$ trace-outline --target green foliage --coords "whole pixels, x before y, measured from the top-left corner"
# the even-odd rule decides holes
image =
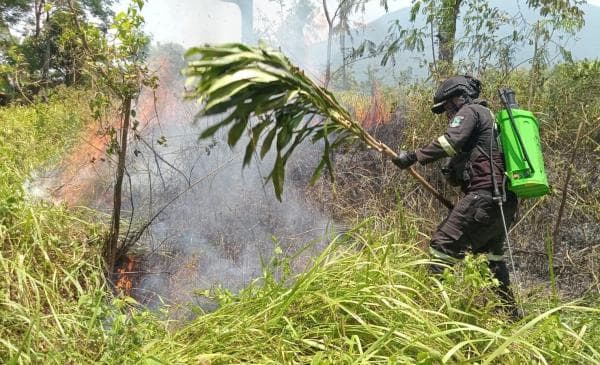
[[[436,78],[443,77],[453,68],[454,56],[460,51],[465,51],[460,62],[472,70],[479,71],[486,68],[502,50],[506,49],[507,45],[513,36],[499,35],[498,29],[505,25],[515,26],[515,21],[499,8],[490,6],[489,1],[469,0],[419,0],[413,1],[410,12],[410,19],[413,24],[411,28],[403,28],[398,21],[391,27],[386,42],[379,47],[383,53],[382,64],[386,64],[389,60],[393,60],[396,53],[404,49],[421,52],[425,51],[425,42],[433,41],[432,37],[437,33],[438,41],[438,55],[433,54],[434,60],[437,56],[437,63],[430,64],[430,71]],[[465,12],[461,18],[464,28],[464,34],[456,34],[457,30],[456,23],[462,8]],[[416,25],[420,18],[424,18],[424,25],[420,26]]]
[[[88,96],[84,93],[64,90],[52,97],[49,103],[42,103],[27,107],[19,106],[0,109],[0,118],[3,128],[0,134],[0,201],[2,205],[0,219],[0,229],[2,281],[0,293],[0,337],[2,341],[0,348],[0,359],[17,363],[42,362],[45,357],[60,362],[56,357],[61,357],[62,340],[66,337],[82,338],[71,343],[73,350],[88,332],[88,323],[79,320],[82,313],[89,312],[85,297],[90,296],[90,301],[97,302],[101,291],[93,292],[102,286],[103,278],[98,272],[98,259],[94,257],[96,242],[93,237],[97,232],[97,227],[86,223],[79,217],[62,208],[24,200],[22,185],[33,170],[55,160],[73,143],[83,126],[85,113],[73,106],[82,105],[82,100]],[[94,340],[90,338],[92,342],[88,346],[92,349]]]
[[[199,116],[225,114],[224,119],[202,133],[201,138],[210,137],[223,128],[229,127],[228,142],[230,146],[237,145],[246,130],[251,135],[245,149],[244,165],[249,164],[254,153],[260,148],[261,159],[274,147],[276,153],[274,165],[268,177],[273,183],[276,195],[280,200],[283,190],[286,162],[297,146],[309,137],[313,143],[322,142],[324,146],[322,158],[314,174],[313,180],[317,178],[326,165],[331,173],[330,153],[332,149],[353,137],[367,138],[364,131],[339,104],[331,93],[317,85],[280,53],[260,48],[253,48],[240,44],[233,44],[214,47],[191,48],[187,54],[189,61],[185,72],[193,89],[188,96],[198,100],[203,107]],[[259,118],[257,123],[251,123],[254,117]]]
[[[27,84],[33,93],[39,88],[38,82],[44,82],[48,87],[63,84],[71,85],[76,84],[83,84],[85,80],[82,75],[83,61],[81,56],[82,50],[76,41],[76,35],[73,30],[69,14],[64,10],[56,9],[45,24],[42,32],[36,37],[27,37],[19,44],[14,46],[13,50],[9,54],[8,64],[13,65],[13,73],[21,72],[22,83]]]
[[[0,5],[0,62],[0,78],[9,80],[18,91],[8,96],[13,100],[20,96],[28,102],[35,95],[48,93],[48,89],[64,84],[69,85],[82,85],[90,80],[83,73],[83,49],[77,41],[77,36],[71,13],[69,1],[49,2],[45,0],[37,1],[13,1],[5,5]],[[83,0],[71,2],[75,11],[91,32],[106,32],[106,25],[96,25],[98,19],[106,23],[111,21],[113,0]],[[11,34],[19,34],[24,29],[32,29],[32,33],[24,32],[20,38]],[[6,23],[2,22],[5,17]]]
[[[0,4],[0,27],[5,23],[11,24],[19,20],[23,15],[25,13],[31,9],[32,5],[31,0],[3,0]]]
[[[82,8],[84,9],[92,15],[99,18],[106,23],[110,21],[112,16],[114,15],[112,8],[116,1],[114,0],[81,0]]]
[[[529,7],[539,9],[540,15],[544,17],[549,16],[558,22],[562,22],[567,27],[572,27],[577,30],[583,26],[584,11],[580,7],[587,2],[584,0],[527,0],[526,2]]]
[[[372,218],[356,225],[345,234],[335,239],[304,273],[294,276],[289,269],[289,261],[278,252],[260,279],[236,295],[224,290],[208,293],[219,298],[221,305],[214,313],[203,314],[182,328],[168,330],[159,313],[154,314],[141,310],[130,298],[112,298],[102,275],[101,234],[104,227],[90,223],[104,220],[86,209],[77,211],[23,199],[21,185],[30,172],[59,158],[76,137],[86,118],[88,94],[66,90],[49,97],[51,102],[0,109],[0,119],[5,127],[0,134],[0,175],[3,187],[0,196],[4,202],[0,229],[2,281],[0,288],[0,363],[167,363],[421,363],[595,363],[600,361],[600,324],[597,298],[591,295],[588,304],[554,306],[549,300],[525,301],[528,318],[518,323],[509,323],[494,293],[495,284],[483,257],[470,257],[440,277],[431,277],[425,270],[428,260],[413,244],[423,236],[416,227],[424,222],[402,210],[384,219]],[[445,128],[445,122],[432,120],[428,110],[433,86],[417,85],[401,90],[407,106],[404,143],[407,147],[420,144]],[[527,104],[528,73],[514,73],[508,81],[499,73],[491,73],[484,79],[485,93],[494,102],[496,86],[509,84],[517,89],[520,103]],[[534,104],[543,114],[548,104]]]
[[[402,212],[385,220],[370,218],[334,241],[305,272],[292,277],[288,260],[278,252],[261,279],[236,295],[225,290],[213,292],[221,304],[217,312],[201,315],[180,330],[167,330],[159,315],[140,310],[131,298],[113,298],[102,274],[101,245],[103,227],[98,213],[28,200],[22,185],[34,170],[57,161],[70,146],[89,117],[85,105],[92,104],[94,117],[104,117],[115,99],[137,96],[140,84],[155,85],[157,80],[146,76],[143,55],[148,39],[137,30],[142,24],[138,7],[117,16],[114,31],[120,42],[110,45],[100,29],[86,23],[88,74],[99,87],[96,99],[86,93],[57,89],[49,93],[48,102],[0,109],[0,271],[0,362],[5,363],[272,363],[572,363],[600,363],[600,309],[597,296],[589,293],[586,304],[555,306],[546,299],[525,302],[530,315],[523,322],[509,324],[493,292],[495,285],[483,257],[470,257],[440,277],[430,277],[424,268],[429,262],[414,245],[423,235],[415,225],[431,225],[430,216],[418,220]],[[308,139],[326,144],[320,167],[331,166],[328,151],[349,136],[367,138],[330,93],[318,87],[278,53],[236,45],[190,50],[188,74],[193,79],[194,93],[209,114],[224,114],[225,123],[205,132],[206,136],[229,126],[228,140],[233,146],[248,137],[245,164],[253,153],[277,152],[275,165],[270,176],[280,197],[285,163],[299,140]],[[544,146],[554,186],[560,183],[565,141],[572,141],[573,129],[581,119],[587,120],[586,151],[578,162],[578,179],[569,196],[572,217],[598,219],[598,190],[594,190],[597,167],[600,70],[596,61],[560,65],[549,71],[540,68],[536,83],[527,71],[487,70],[482,74],[485,94],[497,109],[496,90],[500,85],[515,87],[519,101],[540,116]],[[396,90],[407,103],[400,145],[412,149],[429,141],[445,128],[446,123],[429,113],[433,85],[418,84]],[[54,15],[45,35],[57,50],[79,58],[84,46],[79,34],[70,31],[67,20]],[[556,196],[548,197],[515,232],[528,250],[535,250],[536,229],[551,217]],[[14,47],[17,72],[35,74],[41,67],[35,58],[37,43],[27,39],[20,50]],[[569,266],[556,251],[555,260],[563,265],[555,278],[559,284]],[[414,186],[398,186],[396,199],[408,199]],[[473,19],[481,25],[480,34],[492,31],[480,18]],[[325,119],[308,121],[304,116],[319,115]],[[58,54],[52,68],[60,72]],[[114,139],[111,146],[117,153],[120,147]],[[536,207],[525,202],[523,212]],[[531,86],[540,84],[540,92],[533,92]],[[537,32],[543,40],[545,32],[541,27]],[[591,257],[592,273],[598,267]],[[533,5],[556,3],[544,0]],[[76,4],[101,3],[93,0]]]
[[[126,11],[116,14],[111,27],[116,35],[113,40],[90,25],[84,23],[72,0],[68,0],[70,15],[83,51],[83,57],[86,62],[86,70],[94,79],[94,88],[97,96],[96,100],[90,103],[95,117],[101,117],[109,111],[110,101],[116,101],[121,121],[120,128],[109,127],[105,132],[110,138],[107,148],[107,153],[117,155],[117,163],[113,188],[113,204],[111,216],[111,228],[106,240],[103,254],[107,273],[113,272],[118,259],[122,257],[134,243],[120,238],[122,196],[126,164],[127,149],[130,131],[139,125],[132,102],[144,86],[155,90],[158,85],[158,78],[151,75],[146,62],[146,53],[148,49],[149,39],[142,29],[144,18],[141,13],[145,0],[132,0]]]
[[[76,35],[81,45],[82,58],[88,61],[85,71],[91,75],[95,82],[94,86],[100,94],[118,98],[121,103],[136,96],[139,92],[142,86],[156,87],[158,81],[150,75],[145,62],[149,45],[149,38],[142,30],[144,19],[141,13],[144,4],[144,0],[133,0],[127,10],[116,14],[110,27],[115,33],[114,39],[108,37],[97,28],[83,22],[80,14],[71,9],[70,16],[76,28]]]
[[[0,200],[6,199],[1,210],[5,211],[22,197],[21,186],[32,171],[41,165],[54,162],[76,138],[84,123],[82,109],[76,107],[84,104],[89,95],[85,93],[76,91],[59,89],[50,98],[50,102],[37,104],[33,107],[17,106],[0,109],[0,119],[2,126],[0,133],[0,165],[4,172],[0,177]]]
[[[549,109],[548,111],[551,116],[554,123],[559,123],[569,130],[574,139],[574,133],[580,121],[587,116],[591,121],[596,116],[600,116],[600,61],[597,60],[593,61],[585,60],[575,63],[568,63],[557,65],[554,69],[549,72],[545,86],[545,98],[548,102]],[[598,143],[600,143],[600,130],[598,130],[590,136]]]
[[[562,32],[573,36],[584,24],[584,14],[581,8],[585,2],[578,0],[527,0],[527,6],[540,12],[540,19],[532,25],[520,15],[509,14],[500,7],[491,6],[491,2],[486,0],[414,0],[410,12],[411,27],[402,27],[398,20],[390,28],[385,41],[376,48],[371,47],[370,56],[382,54],[382,65],[394,60],[395,54],[403,50],[424,52],[431,42],[431,48],[437,47],[437,56],[432,48],[432,57],[438,62],[429,64],[429,71],[436,79],[448,75],[448,71],[455,70],[480,75],[488,68],[498,66],[508,72],[512,67],[513,50],[526,46],[534,46],[534,56],[531,61],[533,68],[538,68],[549,63],[553,49],[560,53],[564,59],[570,60],[570,52],[562,46],[562,37],[555,34]],[[463,34],[457,34],[456,23],[460,14],[464,29]],[[360,50],[360,54],[365,52],[364,46]],[[434,46],[434,36],[438,38]]]
[[[14,219],[2,222],[0,237],[2,244],[0,263],[3,272],[0,296],[0,336],[3,340],[0,346],[0,358],[3,362],[28,363],[63,363],[72,358],[86,359],[92,357],[99,338],[89,333],[102,325],[103,314],[101,309],[104,295],[103,281],[97,256],[98,240],[92,238],[98,234],[97,227],[82,222],[83,215],[76,215],[61,208],[40,204],[21,203],[10,210]],[[89,216],[86,220],[93,221]]]
[[[136,309],[137,305],[126,298],[113,299],[103,274],[101,254],[103,226],[98,223],[106,219],[98,213],[83,209],[75,210],[26,197],[22,184],[35,170],[56,162],[76,140],[89,117],[85,101],[90,97],[89,93],[64,89],[51,96],[47,103],[0,108],[0,120],[3,127],[0,131],[0,306],[0,363],[15,364],[39,363],[50,364],[81,363],[134,363],[140,356],[139,348],[155,336],[161,336],[165,329],[153,314]]]
[[[234,296],[229,295],[216,312],[201,316],[169,338],[148,347],[148,358],[162,364],[209,363],[325,363],[329,364],[374,363],[382,364],[403,363],[435,364],[440,363],[576,363],[600,360],[600,354],[591,345],[598,328],[592,325],[600,310],[586,307],[566,306],[532,314],[527,320],[513,324],[508,323],[491,290],[495,285],[482,258],[469,258],[454,271],[448,271],[442,279],[429,276],[425,269],[428,262],[411,243],[417,236],[405,230],[411,225],[399,218],[385,221],[372,218],[358,225],[348,233],[335,239],[307,271],[290,280],[275,281],[270,274]]]

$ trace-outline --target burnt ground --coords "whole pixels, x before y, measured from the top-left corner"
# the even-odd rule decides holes
[[[318,204],[339,220],[356,220],[373,215],[390,214],[401,206],[417,217],[420,231],[429,236],[448,211],[407,174],[399,170],[377,152],[357,144],[337,151],[334,155],[335,171],[335,183],[323,178],[311,189]],[[573,178],[568,189],[566,205],[554,251],[553,266],[559,293],[564,299],[577,298],[600,293],[600,224],[597,206],[600,188],[598,166],[592,162],[579,161]],[[551,241],[562,194],[560,187],[564,184],[565,170],[555,167],[568,156],[554,156],[550,150],[546,158],[547,171],[558,171],[549,173],[549,180],[555,184],[552,194],[543,198],[522,200],[516,222],[509,236],[513,250],[516,270],[522,288],[530,295],[546,297],[550,289],[550,268],[547,242]],[[405,138],[407,124],[402,118],[402,113],[397,113],[389,123],[370,128],[370,133],[397,151]],[[460,193],[447,184],[439,171],[439,163],[424,166],[417,166],[417,170],[450,199],[456,201]],[[425,237],[420,245],[427,246]]]

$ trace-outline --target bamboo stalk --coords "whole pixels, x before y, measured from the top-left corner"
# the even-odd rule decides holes
[[[396,152],[388,146],[375,138],[355,122],[344,120],[337,121],[348,129],[351,124],[357,127],[360,132],[360,138],[368,145],[388,157],[392,159],[398,156]],[[408,170],[409,174],[415,178],[425,189],[431,193],[445,206],[449,209],[454,209],[454,204],[447,199],[421,175],[412,166]],[[328,96],[323,95],[332,102]]]
[[[445,206],[449,209],[453,209],[454,206],[453,203],[448,200],[434,187],[421,175],[413,168],[415,167],[410,167],[408,170],[409,174],[415,178],[423,187],[431,193]],[[362,137],[363,141],[376,150],[380,152],[390,158],[394,158],[398,156],[397,153],[385,144],[377,140],[364,130],[362,130],[363,134]]]
[[[325,165],[332,170],[328,154],[330,150],[329,134],[333,131],[347,130],[348,134],[357,137],[372,148],[391,158],[397,157],[396,153],[389,147],[369,134],[360,124],[353,120],[348,112],[335,99],[329,91],[305,76],[304,72],[294,65],[282,54],[259,48],[254,48],[241,44],[232,44],[219,47],[206,47],[192,48],[185,57],[191,58],[186,74],[194,86],[188,97],[199,100],[205,106],[201,115],[221,114],[229,109],[230,113],[222,122],[207,129],[201,134],[201,138],[208,138],[221,128],[229,128],[228,143],[232,146],[238,143],[250,117],[259,114],[266,115],[269,110],[278,112],[276,119],[272,114],[268,114],[263,123],[253,128],[254,138],[259,138],[264,131],[268,129],[268,134],[263,140],[263,150],[267,152],[276,138],[277,156],[269,178],[273,183],[277,198],[281,199],[283,188],[285,162],[296,146],[312,132],[316,140],[321,139],[325,140],[325,148],[323,156],[314,176],[318,176]],[[413,167],[407,171],[426,189],[451,210],[454,205],[449,201],[419,174]],[[323,125],[308,129],[304,127],[297,128],[303,115],[316,114],[323,116]],[[246,146],[245,163],[256,149],[256,143],[251,142]],[[286,151],[282,152],[290,142],[294,133],[296,138]],[[347,137],[343,133],[334,143],[335,145]],[[270,122],[273,128],[265,129],[265,122]]]

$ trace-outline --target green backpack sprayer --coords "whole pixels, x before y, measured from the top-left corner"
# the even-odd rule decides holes
[[[545,171],[540,139],[538,121],[530,111],[520,109],[515,99],[515,92],[510,89],[500,89],[499,94],[504,108],[495,116],[500,132],[500,138],[504,154],[506,174],[509,182],[509,190],[513,191],[518,197],[523,198],[539,197],[548,194],[550,190]]]
[[[496,116],[496,121],[500,134],[500,140],[504,155],[505,173],[509,183],[508,189],[515,193],[520,198],[539,197],[548,194],[550,190],[545,171],[540,139],[538,122],[531,111],[520,109],[516,102],[514,90],[508,89],[499,89],[499,95],[504,108]],[[517,282],[517,288],[520,287],[514,262],[507,224],[504,215],[503,206],[505,190],[500,194],[492,166],[492,178],[494,186],[494,200],[498,203],[505,232],[505,238],[508,248],[511,266]],[[523,306],[519,303],[521,314],[523,314]]]

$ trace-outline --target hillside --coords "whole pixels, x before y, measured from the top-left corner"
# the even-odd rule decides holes
[[[514,123],[528,128],[527,141],[541,148],[550,191],[536,198],[521,196],[513,225],[502,223],[492,197],[480,190],[464,214],[459,210],[466,195],[444,178],[441,159],[429,164],[417,163],[411,152],[433,141],[448,143],[440,154],[453,155],[448,129],[467,125],[448,105],[447,115],[433,115],[430,107],[436,87],[427,73],[425,80],[398,74],[400,82],[384,85],[378,79],[393,72],[376,66],[364,82],[328,88],[277,50],[243,44],[201,45],[187,50],[173,43],[152,45],[143,28],[143,1],[133,1],[125,12],[112,14],[113,1],[13,2],[0,3],[0,29],[22,29],[17,38],[0,40],[0,227],[0,364],[423,364],[600,364],[600,60],[525,64],[515,69],[493,63],[480,73],[480,96],[488,99],[490,111],[502,111],[497,89],[510,85],[520,107],[534,116]],[[478,231],[448,233],[454,245],[463,237],[465,254],[442,258],[430,249],[433,233],[451,211]],[[477,129],[462,131],[472,142],[493,129],[492,116],[478,108]],[[454,106],[474,110],[468,95],[448,96]],[[508,232],[483,243],[483,236],[501,224]],[[465,60],[460,52],[447,70],[454,72]],[[527,174],[507,169],[504,175],[514,180]],[[385,19],[379,19],[372,31],[385,27]],[[510,291],[500,286],[510,276]],[[502,277],[496,268],[505,264]],[[350,76],[361,77],[355,68]]]
[[[585,25],[577,34],[574,39],[566,37],[564,44],[575,60],[596,59],[600,56],[600,44],[596,39],[600,31],[600,7],[587,4],[581,8],[585,13]],[[383,42],[391,26],[397,21],[402,28],[409,28],[413,26],[409,20],[410,8],[404,8],[384,15],[367,24],[363,29],[358,29],[352,32],[352,47],[357,47],[365,40],[369,40],[377,44]],[[389,72],[380,72],[379,76],[387,83],[393,82],[390,73],[400,76],[401,71],[411,70],[413,77],[425,77],[427,71],[419,66],[419,59],[425,58],[431,61],[431,51],[428,45],[423,55],[417,52],[403,51],[396,55],[396,65],[389,64],[385,69]],[[511,1],[491,1],[489,6],[495,6],[509,14],[514,15],[522,13],[524,18],[531,24],[539,19],[539,14],[523,5],[519,6],[517,2]],[[381,56],[370,60],[362,61],[353,64],[354,77],[364,81],[367,77],[367,71],[369,67],[380,68]],[[308,51],[308,58],[322,60],[327,48],[326,41],[313,45]],[[532,57],[527,47],[518,49],[514,56],[514,64],[518,64]],[[333,59],[333,65],[341,65],[341,55],[339,49],[339,39],[334,36]],[[497,33],[506,35],[512,33],[513,29],[505,27]],[[461,34],[464,29],[459,19],[457,32]],[[553,50],[554,55],[558,55],[558,51]],[[417,27],[422,26],[418,22]]]
[[[582,8],[585,14],[585,25],[577,34],[575,39],[566,43],[567,47],[573,54],[573,58],[577,60],[588,59],[596,59],[600,54],[600,43],[596,41],[597,34],[600,34],[600,7],[589,4],[585,4]],[[382,34],[386,34],[391,23],[398,20],[401,26],[406,27],[410,27],[409,14],[409,9],[405,8],[387,14],[369,23],[364,30],[364,39],[368,39],[378,42],[383,41]],[[496,6],[510,15],[515,15],[521,13],[528,22],[532,23],[541,18],[538,13],[524,5],[514,1],[490,1],[490,7]],[[522,50],[516,57],[517,62],[531,56],[526,54],[526,50]],[[459,21],[457,31],[460,33],[464,30]],[[513,31],[511,29],[503,29],[500,33]],[[361,40],[360,36],[356,38],[357,43]]]

